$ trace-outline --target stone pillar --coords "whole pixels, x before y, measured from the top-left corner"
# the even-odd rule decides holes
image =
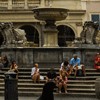
[[[27,9],[28,9],[28,0],[24,0],[24,6],[25,4],[24,8]]]
[[[44,35],[44,43],[43,47],[58,47],[58,33],[57,29],[45,29],[44,31],[43,29]]]
[[[81,22],[77,22],[76,24],[77,28],[77,37],[80,37],[80,33],[82,32],[82,23]]]
[[[12,0],[8,0],[8,9],[12,9]]]

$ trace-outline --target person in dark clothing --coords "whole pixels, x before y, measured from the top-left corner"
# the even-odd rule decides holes
[[[8,67],[9,66],[9,62],[7,57],[6,54],[3,58],[3,62],[2,62],[4,66],[4,68]]]
[[[47,72],[46,78],[46,82],[53,80],[55,80],[57,76],[56,72],[55,72],[54,68],[51,68],[50,71]]]
[[[0,57],[0,69],[1,71],[4,66],[2,62],[2,57]]]
[[[53,81],[49,81],[46,83],[45,84],[43,88],[42,95],[37,99],[40,100],[54,100],[54,96],[53,93],[54,89],[56,86],[55,82]]]

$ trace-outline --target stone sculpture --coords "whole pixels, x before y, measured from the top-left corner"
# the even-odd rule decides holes
[[[99,24],[97,22],[87,21],[84,23],[83,29],[80,35],[81,37],[82,43],[87,44],[96,44],[96,38],[99,33],[98,30]]]
[[[0,34],[2,34],[4,40],[3,41],[2,45],[11,46],[9,45],[16,44],[18,46],[20,44],[24,44],[27,40],[25,36],[26,34],[24,30],[20,29],[14,29],[13,23],[8,22],[6,23],[0,23]]]

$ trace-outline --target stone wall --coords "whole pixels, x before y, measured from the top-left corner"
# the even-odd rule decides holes
[[[37,63],[35,62],[39,63],[39,67],[60,67],[61,62],[68,57],[69,61],[71,59],[74,53],[77,53],[79,57],[80,57],[82,62],[85,64],[86,68],[93,68],[94,64],[94,57],[97,52],[99,52],[100,48],[80,48],[76,47],[74,48],[1,48],[0,50],[0,54],[1,56],[6,55],[7,55],[7,56],[9,60],[9,61],[16,60],[16,61],[20,68],[21,67],[32,67],[34,63]]]

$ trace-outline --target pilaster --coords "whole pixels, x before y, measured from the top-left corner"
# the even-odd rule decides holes
[[[12,0],[8,0],[8,9],[12,9]]]
[[[25,4],[24,8],[27,9],[28,9],[28,0],[25,0],[24,3]]]

